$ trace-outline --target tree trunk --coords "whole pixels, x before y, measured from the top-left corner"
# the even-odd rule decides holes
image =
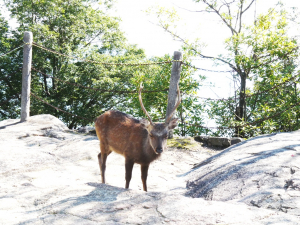
[[[56,68],[56,59],[54,56],[53,63],[53,75],[52,73],[53,76],[52,81],[52,85],[53,91],[56,91],[56,88],[55,79],[57,71],[56,70],[57,66]]]
[[[294,86],[295,96],[296,100],[295,98],[296,102],[295,100],[296,104],[298,101],[297,86],[297,84],[298,83],[294,82]],[[299,129],[299,112],[297,109],[296,116],[296,129]]]
[[[47,77],[44,75],[44,89],[47,96],[50,96],[48,89],[47,81]]]
[[[245,94],[246,90],[246,77],[247,77],[245,72],[243,72],[240,74],[241,80],[241,84],[239,96],[239,103],[236,109],[236,120],[238,121],[242,121],[246,122],[246,98]],[[240,137],[244,137],[244,133],[240,130],[242,129],[238,127],[235,130],[235,136]]]
[[[175,50],[173,58],[174,60],[172,67],[170,81],[168,96],[168,103],[167,107],[166,118],[168,118],[168,117],[174,108],[174,107],[176,103],[177,97],[179,93],[177,93],[177,85],[179,85],[181,68],[181,62],[178,60],[182,60],[182,53]],[[173,137],[173,130],[170,130],[168,133],[168,139],[172,139]]]

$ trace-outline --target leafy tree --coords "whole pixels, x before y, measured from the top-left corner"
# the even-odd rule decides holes
[[[24,31],[29,30],[33,32],[34,41],[33,52],[31,115],[46,113],[52,114],[61,119],[72,129],[82,125],[86,125],[93,122],[94,118],[109,109],[118,109],[138,117],[144,117],[138,98],[138,89],[140,82],[144,82],[143,102],[155,121],[165,117],[167,102],[167,92],[170,78],[171,64],[164,61],[172,61],[169,55],[147,59],[143,50],[127,43],[125,38],[118,26],[118,19],[107,16],[106,8],[110,6],[110,2],[104,3],[98,7],[90,6],[98,2],[83,0],[71,0],[67,1],[57,0],[44,1],[6,0],[7,6],[20,25],[13,34],[17,46],[22,44],[22,36]],[[193,71],[190,67],[183,66],[181,76],[180,87],[182,92],[189,94],[196,90],[199,85],[191,76]],[[10,69],[0,61],[4,72]],[[15,118],[18,114],[8,114],[6,118]],[[185,106],[183,110],[190,110]],[[143,65],[148,62],[152,65]],[[9,61],[12,57],[4,59]],[[23,60],[19,59],[18,65]]]
[[[202,54],[202,50],[203,46],[197,41],[191,43],[176,33],[172,24],[176,14],[172,11],[164,11],[160,9],[157,11],[160,26],[182,42],[185,49],[193,54],[202,58],[210,59],[219,64],[226,65],[234,71],[233,79],[238,79],[240,86],[235,101],[225,102],[210,102],[211,106],[209,113],[221,126],[233,127],[239,125],[234,131],[231,129],[224,129],[217,131],[221,135],[233,135],[247,137],[248,135],[242,127],[248,122],[253,122],[253,120],[261,116],[250,110],[255,110],[258,104],[263,105],[263,98],[257,98],[254,102],[251,99],[247,100],[247,95],[253,93],[247,85],[251,81],[256,83],[255,90],[263,90],[262,87],[270,86],[283,81],[289,77],[295,68],[295,62],[298,55],[298,49],[296,40],[289,37],[287,33],[288,25],[285,11],[276,12],[273,8],[265,15],[258,16],[252,25],[247,25],[244,21],[246,14],[253,5],[256,0],[234,0],[229,2],[220,0],[196,0],[194,1],[206,7],[199,12],[213,13],[229,31],[230,35],[225,41],[225,50],[227,50],[227,54],[221,54],[217,56],[211,56]],[[277,104],[277,108],[271,109],[276,111],[281,106]],[[265,86],[259,85],[262,82]]]
[[[123,43],[125,39],[122,33],[118,28],[118,20],[105,15],[104,10],[94,9],[89,4],[94,2],[77,0],[67,1],[31,1],[9,0],[5,3],[11,12],[13,17],[17,18],[20,26],[11,35],[7,32],[6,36],[13,36],[17,44],[21,44],[22,37],[24,30],[29,30],[33,32],[35,42],[41,45],[60,53],[67,55],[72,54],[76,57],[83,57],[90,52],[98,52],[104,55],[109,55],[116,54],[124,49],[125,45]],[[34,48],[33,61],[33,69],[37,68],[45,74],[51,75],[51,79],[44,75],[33,70],[32,89],[32,93],[44,97],[48,97],[48,101],[54,104],[61,100],[72,99],[77,96],[71,96],[70,85],[67,91],[58,90],[58,86],[62,86],[62,80],[68,81],[74,73],[74,64],[76,60],[52,53],[39,48]],[[40,102],[32,101],[31,114],[44,113],[51,113],[63,119],[70,127],[74,127],[76,119],[62,114]],[[6,73],[17,64],[20,68],[21,59],[15,59],[16,61],[6,65],[1,62],[2,71]],[[67,111],[74,108],[64,102],[55,106]],[[79,107],[86,104],[88,96],[81,96],[82,103],[77,102]],[[101,47],[93,48],[93,41],[97,41],[101,43]],[[8,114],[7,117],[13,118],[17,114]],[[66,72],[73,69],[73,74],[67,74]],[[89,71],[81,70],[82,75]],[[9,61],[14,57],[3,59]],[[21,79],[19,78],[17,84],[20,84]],[[67,94],[63,98],[62,94]],[[105,8],[105,4],[101,6]]]

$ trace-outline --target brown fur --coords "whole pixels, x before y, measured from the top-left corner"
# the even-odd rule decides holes
[[[95,124],[96,132],[100,142],[100,148],[101,152],[98,156],[99,163],[102,179],[102,183],[105,183],[105,177],[106,159],[109,154],[113,151],[124,156],[125,158],[125,175],[126,183],[125,188],[128,188],[131,177],[133,165],[137,163],[141,165],[141,169],[143,186],[144,191],[147,191],[147,187],[146,182],[149,164],[160,156],[160,154],[166,147],[166,139],[168,130],[176,128],[177,123],[177,119],[171,120],[168,124],[162,123],[155,123],[151,124],[146,120],[138,120],[124,113],[117,111],[107,111],[96,119]]]

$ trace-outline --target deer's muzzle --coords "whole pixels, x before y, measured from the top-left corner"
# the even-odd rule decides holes
[[[157,154],[159,154],[163,152],[163,149],[161,148],[157,148],[156,151]]]

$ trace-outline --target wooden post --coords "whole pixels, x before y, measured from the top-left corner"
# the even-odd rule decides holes
[[[181,62],[179,61],[174,61],[172,65],[171,75],[169,88],[168,97],[168,103],[167,107],[166,118],[169,116],[175,105],[177,100],[177,94],[178,96],[177,89],[177,85],[179,84],[181,68]],[[176,60],[182,60],[182,53],[175,50],[173,59]],[[171,130],[170,132],[169,130],[168,137],[169,139],[173,138],[173,130]]]
[[[25,43],[30,43],[23,46],[23,59],[22,80],[22,86],[21,105],[21,122],[25,122],[29,118],[30,114],[30,98],[31,78],[31,72],[32,52],[32,47],[33,37],[32,32],[31,32],[26,31],[24,34],[24,38],[23,39]]]

